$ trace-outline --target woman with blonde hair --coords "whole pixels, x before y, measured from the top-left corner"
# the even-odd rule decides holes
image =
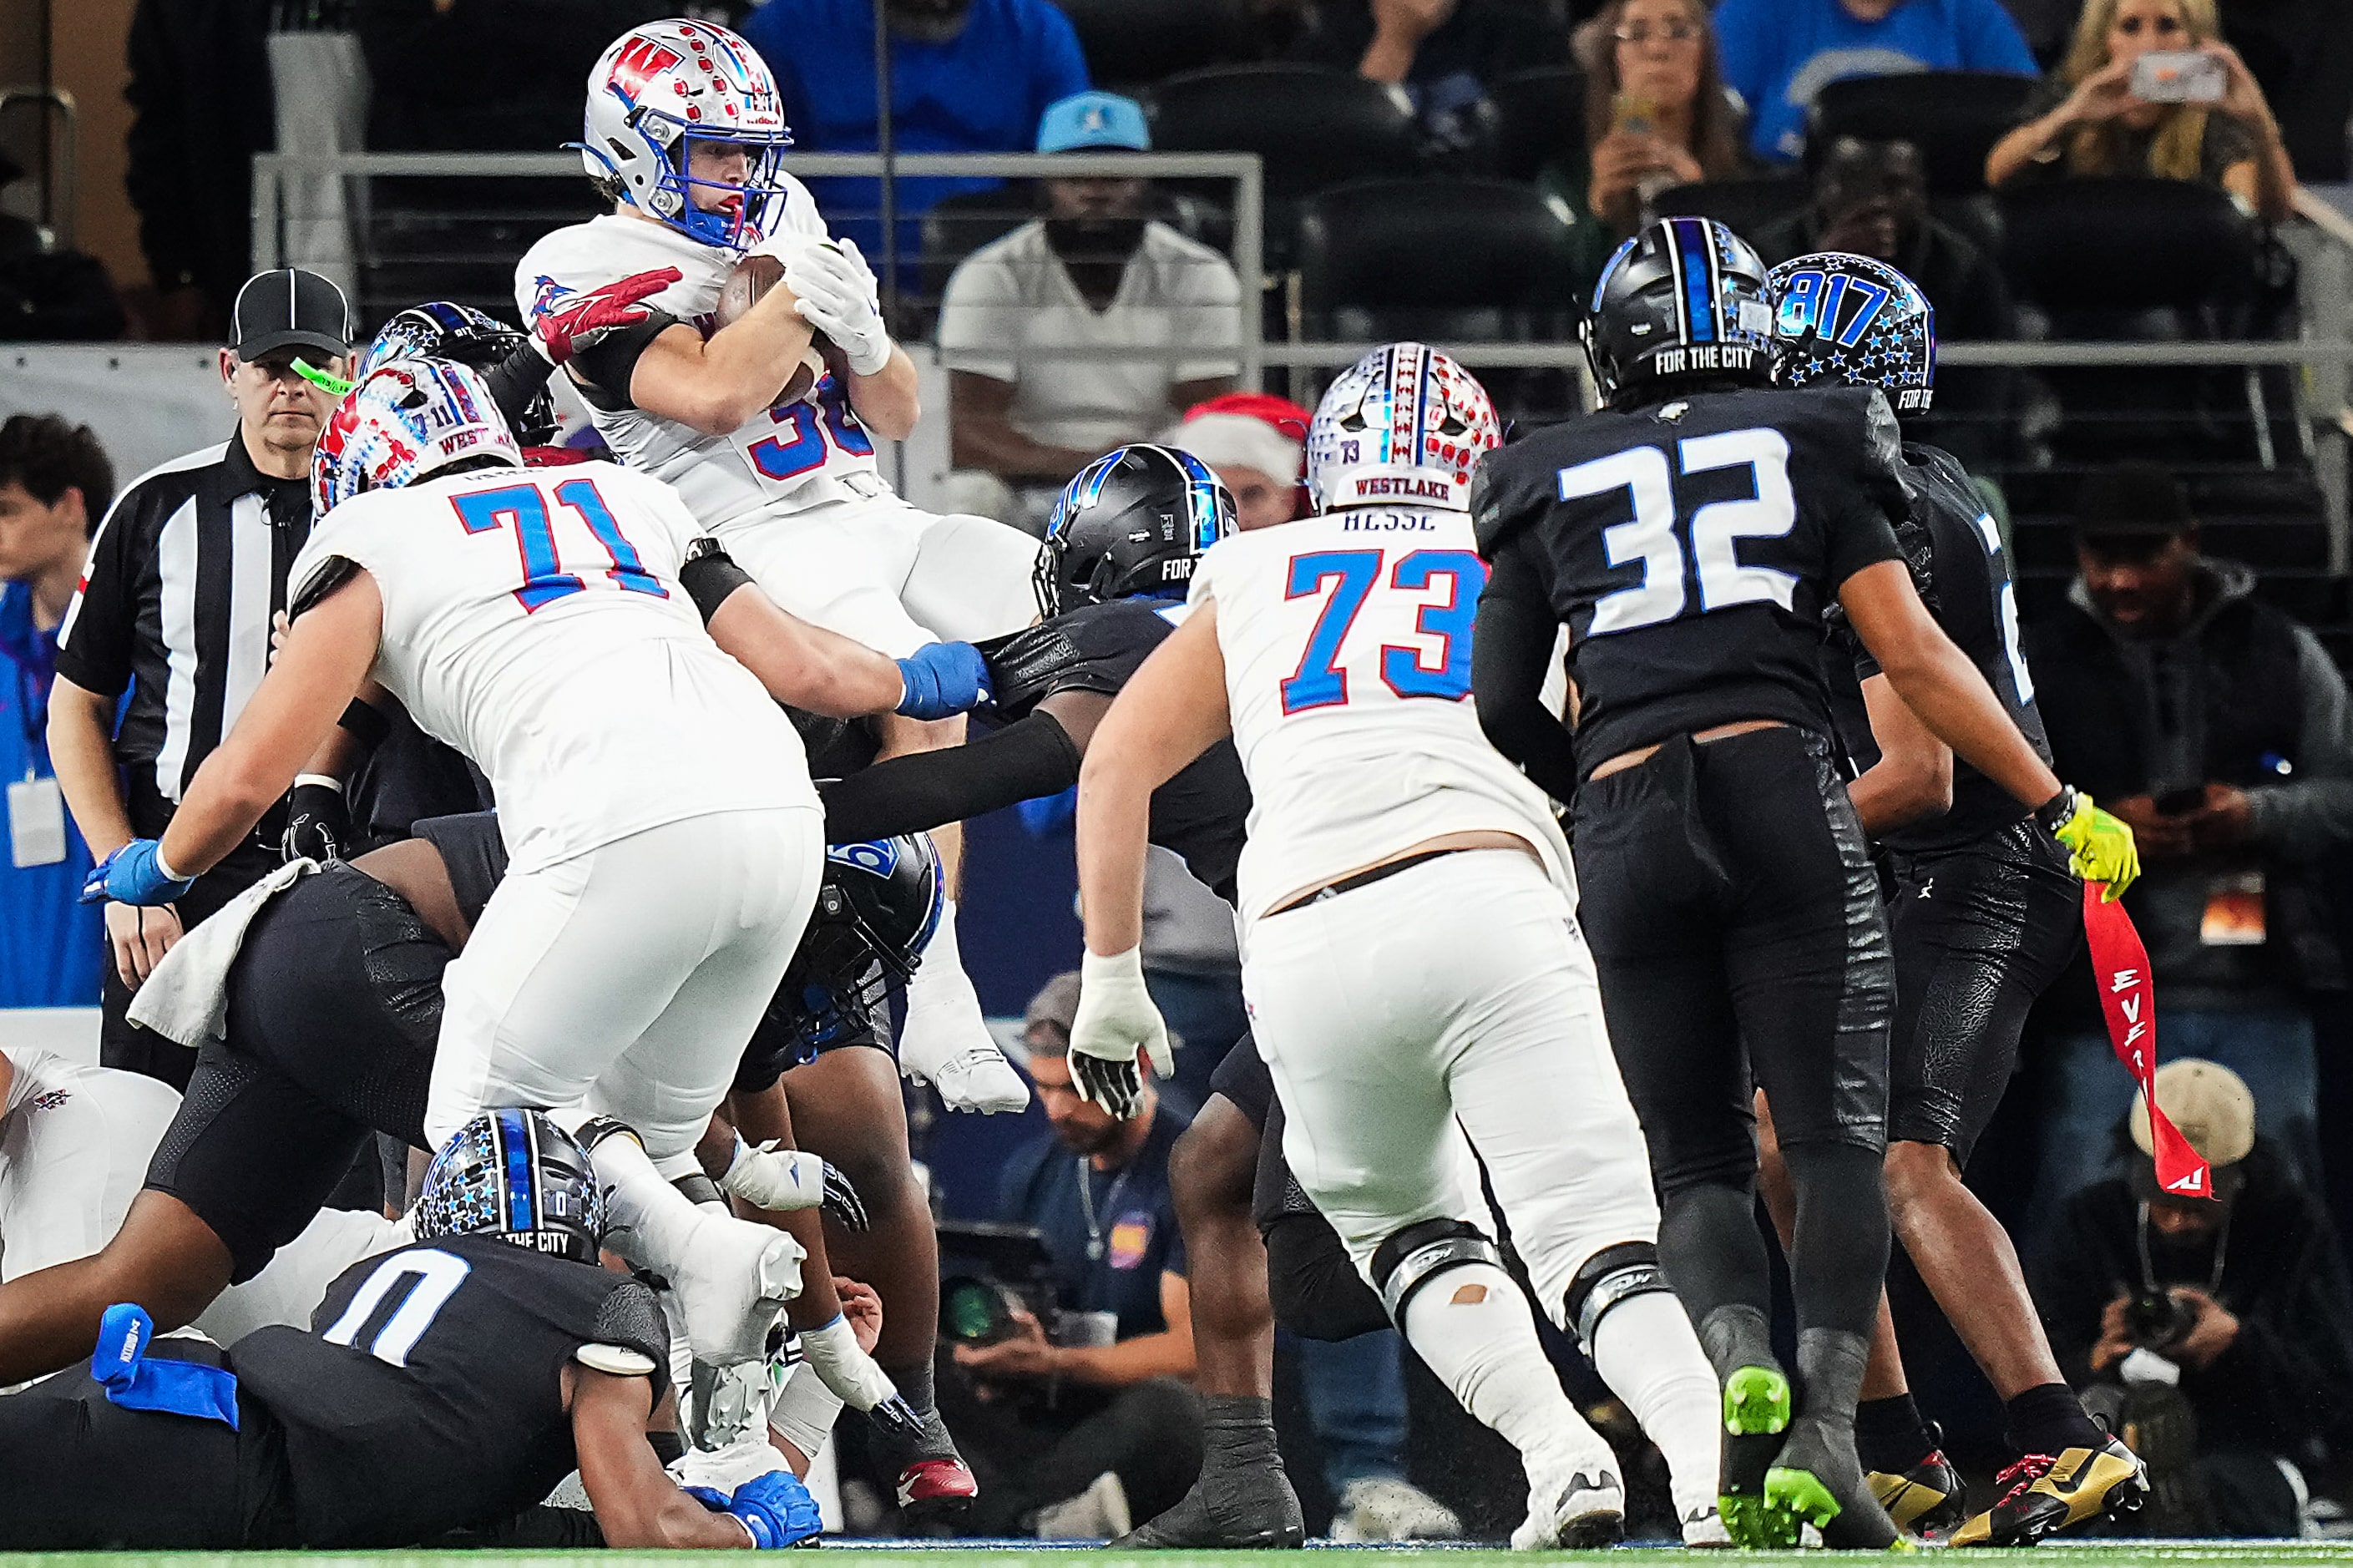
[[[2214,0],[2087,0],[2064,61],[2027,121],[1998,142],[1988,157],[1987,180],[1994,187],[2033,175],[2143,175],[2200,182],[2222,187],[2265,221],[2279,222],[2291,215],[2297,183],[2279,128],[2258,83],[2235,51],[2221,40]],[[2150,101],[2134,91],[2135,67],[2144,55],[2198,51],[2221,62],[2223,95],[2211,102]]]

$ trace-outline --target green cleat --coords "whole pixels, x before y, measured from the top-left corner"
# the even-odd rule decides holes
[[[1782,1525],[1771,1510],[1767,1485],[1773,1459],[1778,1456],[1791,1418],[1792,1398],[1788,1377],[1777,1367],[1753,1365],[1737,1368],[1725,1380],[1723,1393],[1725,1428],[1719,1498],[1721,1519],[1733,1544],[1749,1549],[1795,1546],[1795,1524]]]
[[[1775,1466],[1768,1470],[1766,1479],[1762,1511],[1775,1545],[1785,1548],[1803,1545],[1803,1527],[1812,1525],[1818,1532],[1825,1530],[1843,1510],[1831,1490],[1811,1470]]]

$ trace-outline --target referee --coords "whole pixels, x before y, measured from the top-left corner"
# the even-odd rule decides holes
[[[334,401],[293,369],[298,356],[341,375],[348,367],[354,324],[342,290],[322,276],[287,268],[249,278],[233,305],[232,344],[218,354],[223,384],[238,417],[227,441],[185,455],[142,475],[121,493],[100,523],[81,583],[62,625],[47,729],[53,764],[67,802],[95,859],[133,838],[159,837],[197,768],[232,725],[266,671],[272,615],[284,606],[288,570],[309,534],[311,455]],[[128,997],[180,935],[280,863],[280,809],[175,905],[147,910],[110,902],[104,910],[112,962],[106,975],[101,1061],[185,1088],[195,1052],[127,1021]]]

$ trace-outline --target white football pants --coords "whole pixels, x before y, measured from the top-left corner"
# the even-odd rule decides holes
[[[1543,1309],[1559,1324],[1574,1273],[1595,1252],[1617,1243],[1656,1240],[1658,1219],[1644,1144],[1607,1037],[1593,965],[1567,900],[1526,853],[1497,848],[1448,854],[1349,892],[1253,921],[1244,937],[1243,984],[1259,1048],[1268,1062],[1287,1119],[1283,1152],[1296,1178],[1333,1225],[1369,1282],[1372,1256],[1385,1239],[1419,1221],[1452,1217],[1494,1232],[1463,1137],[1483,1165]]]
[[[781,979],[807,924],[822,876],[822,811],[811,805],[707,814],[645,830],[542,869],[505,877],[444,980],[445,1007],[425,1126],[438,1147],[486,1107],[561,1108],[577,1103],[629,1124],[665,1178],[685,1174],[709,1115],[731,1087],[741,1053]]]
[[[1039,616],[1031,580],[1040,544],[1034,537],[987,518],[962,514],[936,516],[888,495],[865,502],[828,502],[797,513],[759,513],[718,527],[713,532],[733,557],[778,605],[797,617],[899,658],[934,640],[975,640],[1005,635],[1030,625]]]

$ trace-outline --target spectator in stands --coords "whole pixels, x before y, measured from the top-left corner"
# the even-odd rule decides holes
[[[13,213],[0,211],[0,339],[21,341],[74,341],[111,339],[121,333],[125,317],[103,264],[92,256],[54,245],[54,237],[44,227]],[[23,167],[0,150],[0,194],[24,175]]]
[[[92,857],[69,817],[49,760],[45,733],[58,632],[88,553],[90,526],[111,503],[113,484],[111,465],[94,433],[52,416],[16,415],[0,425],[0,779],[5,779],[11,857],[0,868],[0,1008],[98,1005],[105,950],[101,910],[77,901]]]
[[[1570,207],[1578,221],[1582,278],[1594,279],[1616,246],[1647,221],[1651,198],[1672,186],[1736,176],[1747,172],[1741,110],[1725,92],[1708,12],[1697,0],[1613,0],[1576,34],[1577,60],[1586,72],[1585,142],[1543,170],[1539,183]]]
[[[937,330],[942,361],[950,373],[951,458],[957,468],[999,480],[964,480],[964,506],[1034,528],[1041,527],[1060,488],[1077,470],[1112,447],[1152,437],[1187,406],[1228,390],[1238,372],[1241,304],[1239,279],[1223,257],[1146,216],[1149,184],[1142,179],[1087,177],[1041,180],[1044,215],[969,256],[949,278]],[[1148,151],[1149,138],[1139,105],[1118,95],[1088,91],[1053,104],[1038,129],[1037,151],[1050,153]]]
[[[1090,87],[1087,66],[1071,23],[1050,0],[765,0],[741,26],[775,73],[798,146],[807,151],[871,153],[880,149],[874,5],[881,3],[888,30],[892,140],[894,153],[1019,153],[1032,148],[1046,107]],[[828,179],[810,182],[835,233],[854,239],[878,269],[884,266],[879,182],[867,179]],[[921,216],[935,202],[954,193],[997,188],[994,178],[926,176],[894,180],[901,282],[912,288],[919,276]]]
[[[269,0],[137,0],[128,40],[128,81],[123,91],[134,112],[127,141],[126,193],[140,219],[140,240],[156,297],[145,309],[147,336],[177,341],[217,341],[249,268],[249,224],[252,156],[275,148],[274,95],[267,51]]]
[[[1970,70],[2036,76],[2037,68],[2015,23],[1998,0],[1723,0],[1714,17],[1726,79],[1746,102],[1751,117],[1750,144],[1761,158],[1793,163],[1803,152],[1807,116],[1815,96],[1829,82],[1849,77],[1927,70]]]
[[[1039,1228],[1057,1275],[1056,1334],[1026,1310],[1016,1315],[1016,1332],[990,1345],[957,1345],[953,1359],[965,1378],[944,1380],[941,1404],[982,1484],[966,1531],[983,1536],[1033,1531],[1049,1537],[1117,1534],[1179,1500],[1200,1468],[1203,1406],[1189,1386],[1195,1361],[1184,1253],[1168,1181],[1168,1153],[1188,1121],[1161,1103],[1148,1084],[1138,1113],[1122,1121],[1076,1094],[1067,1057],[1080,975],[1058,974],[1031,1002],[1024,1022],[1030,1075],[1052,1132],[1014,1152],[1006,1164],[997,1218]]]
[[[1183,423],[1161,437],[1165,443],[1189,452],[1212,468],[1235,499],[1238,526],[1245,531],[1289,521],[1307,507],[1300,484],[1305,432],[1313,414],[1287,398],[1238,391],[1188,407]]]
[[[1769,264],[1819,250],[1868,255],[1897,268],[1921,287],[1934,307],[1936,333],[1941,341],[2000,340],[2013,334],[2011,303],[1999,268],[1970,238],[1931,215],[1926,176],[1916,146],[1907,142],[1871,142],[1840,136],[1826,148],[1809,148],[1809,162],[1815,164],[1810,201],[1797,212],[1748,236]],[[2007,378],[1997,367],[1955,368],[1939,373],[1934,416],[1923,424],[1918,437],[1947,447],[1972,467],[2000,448]]]
[[[1486,84],[1514,70],[1561,59],[1567,40],[1541,7],[1508,0],[1325,0],[1315,11],[1313,26],[1295,41],[1290,54],[1294,60],[1354,70],[1364,79],[1398,88],[1409,100],[1433,153],[1442,156],[1465,153],[1477,140]]]
[[[2087,0],[2061,72],[2030,108],[2030,118],[1994,146],[1988,157],[1987,183],[1999,187],[2021,177],[2140,175],[2199,182],[2224,188],[2267,222],[2284,221],[2292,212],[2297,181],[2282,134],[2261,88],[2234,50],[2220,40],[2213,0]],[[2148,102],[2132,91],[2134,64],[2147,53],[2200,50],[2222,62],[2225,95],[2211,104]]]
[[[2353,839],[2353,726],[2344,681],[2314,634],[2257,596],[2251,569],[2200,554],[2197,522],[2182,484],[2164,468],[2136,462],[2092,476],[2076,502],[2077,580],[2066,606],[2040,623],[2030,644],[2035,693],[2061,772],[2135,827],[2145,873],[2126,899],[2147,947],[2167,1049],[2222,1061],[2253,1087],[2261,1131],[2300,1180],[2318,1184],[2316,1041],[2307,996],[2344,982],[2321,867]],[[2080,1026],[2051,1040],[2054,1086],[2046,1111],[2037,1205],[2042,1212],[2100,1174],[2114,1112],[2116,1063],[2087,986],[2061,984],[2053,996],[2081,1005]]]
[[[2213,1062],[2187,1057],[2169,1061],[2156,1073],[2158,1103],[2214,1172],[2215,1198],[2180,1198],[2158,1186],[2147,1110],[2132,1096],[2127,1173],[2082,1191],[2067,1203],[2060,1228],[2035,1260],[2031,1288],[2063,1371],[2114,1430],[2128,1432],[2150,1469],[2155,1496],[2139,1527],[2152,1535],[2293,1537],[2300,1534],[2298,1484],[2288,1468],[2327,1458],[2320,1444],[2340,1433],[2353,1388],[2353,1292],[2337,1237],[2325,1209],[2256,1132],[2259,1105],[2240,1076]],[[2106,1098],[2112,1111],[2125,1103],[2122,1074],[2111,1069]]]

